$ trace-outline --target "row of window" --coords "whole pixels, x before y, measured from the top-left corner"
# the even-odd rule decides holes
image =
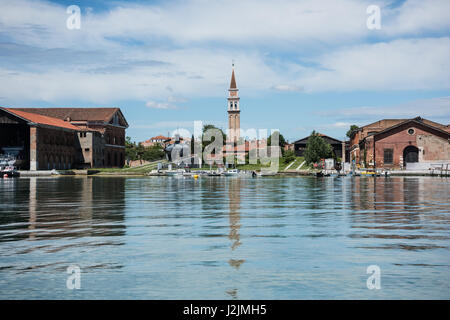
[[[125,141],[123,137],[116,137],[114,136],[112,137],[108,135],[106,135],[106,143],[109,144],[120,145],[124,145]]]
[[[236,101],[232,102],[234,101],[230,101],[230,109],[233,110],[237,110],[238,108],[238,103]]]
[[[106,137],[106,143],[109,144],[120,145],[124,145],[125,140],[124,139],[123,137],[119,137],[111,136],[107,134]],[[79,132],[78,134],[80,138],[86,138],[87,134],[86,132]]]

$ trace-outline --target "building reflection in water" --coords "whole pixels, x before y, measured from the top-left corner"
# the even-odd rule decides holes
[[[437,247],[432,243],[412,243],[414,239],[439,240],[439,235],[433,236],[437,227],[431,220],[449,220],[442,213],[448,211],[448,199],[443,201],[441,186],[436,179],[424,177],[370,177],[357,179],[352,179],[351,199],[352,207],[351,215],[352,221],[352,228],[356,230],[348,236],[352,238],[372,238],[389,240],[389,243],[385,243],[379,248],[388,249],[399,248],[409,250],[422,249],[431,249]],[[408,241],[398,241],[403,239]],[[418,233],[419,229],[423,232]]]
[[[125,200],[124,195],[125,180],[121,178],[102,179],[92,178],[62,178],[45,178],[11,179],[0,184],[1,191],[0,199],[4,205],[0,210],[0,227],[3,231],[0,241],[29,240],[42,240],[64,238],[99,237],[117,237],[125,234],[124,215]],[[9,233],[12,224],[16,225]]]
[[[36,229],[36,209],[37,205],[36,192],[36,188],[37,182],[35,177],[31,177],[30,180],[29,186],[30,190],[29,195],[29,223],[28,227],[29,231],[28,236],[29,240],[34,240],[35,238],[35,234],[34,230]]]

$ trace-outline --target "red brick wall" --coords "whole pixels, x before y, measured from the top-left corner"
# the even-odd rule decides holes
[[[76,132],[60,129],[40,128],[37,128],[37,143],[36,141],[38,160],[38,170],[57,169],[66,169],[73,168],[76,161],[76,157],[77,151],[75,146]],[[34,131],[30,129],[30,139],[33,140]],[[33,147],[32,141],[29,146]]]
[[[391,131],[376,137],[378,138],[375,143],[375,158],[377,167],[396,168],[403,166],[403,154],[405,147],[412,146],[419,148],[419,161],[448,160],[448,154],[449,144],[443,135],[428,128],[414,123],[408,123]],[[384,149],[393,149],[393,164],[384,164]],[[409,134],[408,131],[410,128],[414,129],[414,134]],[[432,143],[423,143],[424,139]]]

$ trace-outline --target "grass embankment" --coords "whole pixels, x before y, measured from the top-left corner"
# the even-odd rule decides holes
[[[290,170],[296,170],[304,161],[304,157],[296,157],[294,161],[291,161],[286,163],[283,158],[280,158],[279,164],[278,171],[282,171],[286,170],[287,167],[289,171]],[[257,164],[253,164],[237,165],[237,168],[241,170],[245,170],[260,171],[262,167],[263,168],[270,168],[270,166],[268,165],[263,165],[259,163]],[[300,169],[304,170],[308,168],[307,167],[304,163],[303,165]]]
[[[113,168],[95,168],[90,170],[94,171],[98,171],[98,174],[116,174],[121,175],[119,174],[130,175],[134,174],[138,175],[142,175],[152,171],[153,170],[157,169],[157,165],[159,162],[166,163],[168,162],[165,160],[159,160],[144,165],[135,167]]]
[[[101,168],[89,169],[93,171],[98,171],[97,175],[98,174],[131,175],[135,174],[138,175],[145,175],[153,170],[157,169],[158,162],[168,163],[166,160],[160,160],[141,166],[129,168]],[[306,170],[311,169],[304,163],[304,157],[296,157],[294,161],[286,163],[283,158],[280,159],[278,171],[281,172],[286,170],[293,171],[297,170],[297,168],[300,170]],[[239,164],[235,167],[240,170],[255,171],[259,171],[263,168],[269,169],[271,165],[263,165],[260,163],[255,164]],[[216,166],[211,166],[205,165],[201,168],[192,168],[191,171],[204,170],[202,171],[216,170],[220,169]],[[303,163],[302,167],[298,167]]]

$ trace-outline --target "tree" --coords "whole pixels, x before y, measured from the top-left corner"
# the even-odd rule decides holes
[[[349,130],[347,131],[346,136],[350,138],[353,131],[357,129],[358,129],[360,128],[356,125],[351,125]]]
[[[286,163],[286,164],[291,162],[295,160],[295,154],[293,150],[287,150],[286,152],[285,150],[283,157],[284,163]]]
[[[313,131],[308,139],[306,147],[305,154],[304,152],[305,161],[309,164],[317,162],[321,159],[331,157],[332,155],[332,148],[330,144],[329,144],[320,136],[314,131]]]
[[[126,138],[125,145],[125,150],[126,158],[129,160],[135,160],[137,159],[136,146],[135,142],[133,142],[131,141],[131,137],[127,136]]]
[[[193,133],[191,137],[190,147],[191,151],[191,155],[194,155],[195,153],[195,141]]]
[[[270,147],[272,144],[272,135],[273,137],[276,133],[279,137],[279,142],[278,144],[281,150],[281,156],[284,156],[284,146],[286,145],[286,141],[283,136],[279,131],[276,131],[272,133],[267,140],[267,147],[271,148]]]
[[[164,156],[164,151],[162,147],[158,144],[150,147],[145,147],[141,144],[136,144],[136,142],[132,142],[130,137],[126,137],[125,146],[126,159],[131,160],[143,160],[152,161],[162,159]]]
[[[163,159],[165,154],[163,148],[158,144],[154,145],[146,148],[145,147],[142,155],[142,159],[148,161],[153,161]]]
[[[207,124],[203,126],[203,128],[202,142],[202,150],[203,152],[206,146],[207,146],[215,140],[215,139],[213,136],[210,141],[205,141],[203,140],[203,136],[207,130],[214,129],[216,129],[220,131],[222,135],[223,139],[223,143],[225,143],[226,139],[226,136],[222,129],[220,129],[215,126],[211,124]]]
[[[271,146],[272,135],[277,134],[279,135],[279,146],[283,149],[286,144],[286,141],[283,136],[279,131],[276,131],[270,135],[267,141],[267,145],[270,146]]]

